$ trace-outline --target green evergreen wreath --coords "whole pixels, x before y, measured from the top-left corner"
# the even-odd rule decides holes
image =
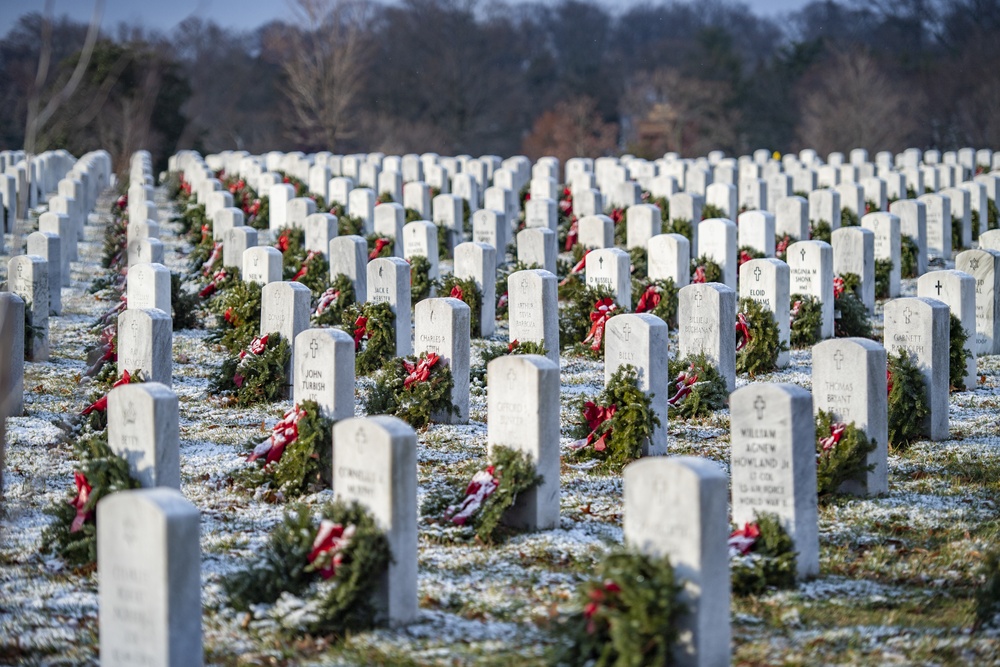
[[[365,376],[376,371],[388,360],[393,358],[396,352],[395,335],[396,318],[389,304],[385,302],[378,303],[367,302],[352,304],[345,309],[341,327],[353,335],[355,340],[355,367],[357,376]]]
[[[752,261],[750,260],[765,258],[765,253],[751,246],[740,246],[738,249],[737,256],[738,266],[740,266],[747,261]]]
[[[408,260],[411,266],[410,281],[411,279],[411,294],[412,304],[416,304],[420,301],[430,297],[432,289],[436,283],[429,276],[431,265],[429,259],[423,256],[418,255],[412,257]]]
[[[900,266],[901,277],[907,279],[917,277],[918,265],[919,247],[916,241],[907,235],[901,233],[900,238],[901,243]]]
[[[338,216],[338,236],[364,236],[364,221],[360,216],[342,214]]]
[[[246,470],[244,481],[251,488],[256,488],[267,482],[273,482],[272,487],[287,497],[296,497],[306,493],[315,493],[332,487],[332,428],[334,421],[323,416],[318,404],[314,401],[306,401],[290,409],[272,430],[267,439],[261,442],[248,441],[246,448],[251,455],[257,450],[258,456]],[[294,437],[289,438],[286,428],[294,429]],[[259,449],[263,445],[269,449],[261,454]]]
[[[375,384],[362,401],[364,412],[369,415],[393,415],[403,420],[416,430],[428,425],[436,415],[446,413],[457,413],[457,408],[452,404],[451,395],[454,381],[450,368],[435,354],[424,353],[417,357],[392,358],[386,361],[375,377]],[[415,368],[418,373],[425,364],[429,366],[429,375],[410,383]]]
[[[692,283],[696,283],[697,272],[699,268],[703,270],[705,278],[703,282],[707,283],[714,282],[721,282],[723,277],[721,266],[713,260],[703,255],[692,261],[691,265]]]
[[[931,413],[925,394],[925,385],[923,375],[906,350],[900,350],[897,354],[888,354],[888,434],[890,447],[898,451],[904,450],[922,435],[922,426],[924,418]]]
[[[128,462],[113,452],[108,445],[106,433],[95,433],[79,439],[75,445],[79,462],[74,471],[75,484],[66,495],[44,511],[55,519],[42,532],[41,552],[56,554],[73,567],[83,567],[97,563],[96,506],[101,499],[115,492],[139,488],[139,482],[130,476]]]
[[[673,652],[679,636],[678,623],[687,610],[680,597],[683,586],[668,559],[620,549],[607,554],[597,566],[595,576],[581,585],[577,593],[577,603],[581,610],[564,617],[558,621],[557,633],[561,640],[550,660],[553,665],[563,666],[591,665],[595,667],[666,667],[676,664]]]
[[[678,289],[672,277],[662,280],[632,280],[632,300],[635,305],[634,312],[639,313],[647,312],[660,318],[671,328],[677,329]],[[651,309],[648,307],[655,302]]]
[[[674,233],[682,235],[686,238],[693,244],[693,226],[691,220],[687,219],[672,218],[668,223],[664,224],[663,233]]]
[[[427,495],[421,507],[421,515],[441,525],[455,527],[454,531],[463,542],[475,539],[485,544],[501,542],[515,531],[503,525],[503,516],[514,504],[518,496],[541,484],[544,478],[536,472],[536,467],[525,452],[502,446],[494,446],[489,457],[489,465],[477,470],[477,474],[486,473],[493,477],[496,488],[483,499],[477,509],[472,510],[474,497],[468,499],[468,492],[477,481],[470,482],[468,475],[451,479],[448,484]],[[467,509],[465,503],[471,504]]]
[[[508,344],[500,343],[488,344],[480,350],[480,363],[470,367],[470,383],[474,386],[485,386],[488,381],[488,364],[493,360],[502,356],[514,354],[530,354],[542,356],[546,356],[548,352],[544,344],[530,341],[521,342],[516,340]]]
[[[858,292],[860,285],[860,277],[851,272],[839,277],[844,281],[844,288],[839,297],[835,296],[834,309],[834,329],[835,337],[856,337],[871,338],[873,334],[871,324],[865,307],[858,296]]]
[[[205,227],[211,236],[213,221],[207,217],[206,208],[205,204],[188,204],[179,217],[182,233],[191,243],[198,244],[204,237]]]
[[[118,274],[123,268],[127,267],[127,228],[128,222],[127,213],[112,215],[112,221],[107,225],[103,242],[102,259],[101,264],[103,268],[109,269]]]
[[[439,260],[442,260],[451,258],[451,252],[449,248],[449,237],[451,230],[450,228],[443,225],[436,225],[438,242],[438,254]],[[422,218],[417,218],[418,220]]]
[[[800,349],[810,347],[821,339],[822,315],[821,304],[817,298],[809,295],[795,294],[790,297],[791,304],[790,341],[792,347]]]
[[[612,375],[605,387],[593,402],[581,398],[575,401],[573,411],[583,418],[573,424],[571,434],[576,440],[573,456],[579,459],[599,461],[594,469],[604,472],[619,472],[623,467],[641,456],[643,445],[650,440],[655,428],[661,425],[660,419],[651,408],[651,397],[639,389],[637,369],[627,364],[619,367]]]
[[[643,281],[647,279],[648,275],[648,254],[646,248],[642,247],[635,247],[629,250],[630,260],[630,274],[633,281],[639,280]]]
[[[218,315],[215,325],[206,337],[209,342],[222,344],[231,354],[236,354],[247,347],[258,334],[262,305],[262,287],[258,283],[252,282],[235,281],[232,286],[221,293],[220,297],[210,302],[210,308]]]
[[[846,227],[857,226],[860,224],[858,214],[846,207],[841,207],[841,227]]]
[[[180,274],[171,272],[171,291],[172,327],[173,331],[188,329],[202,328],[203,322],[201,315],[201,309],[202,301],[197,292],[189,292],[183,288],[183,279]]]
[[[965,347],[968,337],[960,320],[954,314],[950,315],[949,375],[951,388],[955,391],[963,391],[967,389],[965,382],[966,368],[966,363],[971,353]]]
[[[666,197],[656,197],[648,196],[647,203],[657,206],[659,208],[661,220],[661,233],[668,233],[669,222],[670,218],[669,213],[669,199]],[[647,193],[644,192],[644,200]]]
[[[247,569],[227,575],[221,584],[235,610],[259,612],[256,605],[274,605],[281,598],[299,598],[304,604],[277,621],[283,630],[295,637],[304,631],[311,634],[340,636],[372,627],[379,618],[374,602],[381,575],[390,564],[391,556],[388,540],[368,511],[357,503],[347,504],[339,500],[319,507],[319,521],[314,520],[307,505],[301,504],[292,505],[275,528],[261,553],[256,553]],[[353,533],[339,551],[340,560],[331,578],[325,578],[322,565],[309,561],[316,551],[316,542],[324,521],[346,528],[354,526]],[[272,606],[269,615],[281,614]]]
[[[338,274],[327,291],[320,295],[316,310],[312,316],[312,322],[314,326],[339,326],[343,321],[345,312],[348,307],[356,303],[356,299],[353,284],[345,274]]]
[[[961,250],[965,247],[962,242],[962,228],[961,221],[956,216],[952,215],[951,218],[951,234],[952,250],[956,252]]]
[[[707,203],[702,206],[702,220],[718,218],[728,218],[728,215],[719,207],[713,204]]]
[[[878,447],[875,438],[868,438],[864,431],[858,428],[852,423],[835,423],[832,413],[821,410],[816,415],[817,490],[820,499],[838,492],[845,483],[852,481],[863,482],[867,473],[875,468],[874,464],[869,465],[867,461],[868,455]]]
[[[217,268],[221,268],[222,252],[221,241],[215,241],[210,230],[206,228],[200,240],[196,242],[187,257],[187,273],[193,276],[208,276]]]
[[[979,232],[980,222],[981,218],[978,210],[972,209],[970,213],[971,223],[971,231],[972,239],[975,243],[979,238]]]
[[[777,360],[779,353],[788,349],[787,343],[781,340],[778,324],[773,313],[758,302],[749,298],[742,298],[739,303],[739,312],[745,315],[750,333],[749,341],[736,355],[736,372],[747,373],[752,378],[759,374],[774,371],[777,367]]]
[[[263,402],[272,402],[284,397],[286,391],[287,373],[286,369],[291,357],[291,350],[286,340],[279,333],[273,332],[252,341],[249,346],[238,354],[225,359],[218,374],[210,381],[209,392],[215,395],[228,395],[236,405],[243,407]]]
[[[559,321],[560,335],[560,345],[562,350],[573,349],[585,339],[592,326],[590,314],[594,311],[594,304],[606,298],[613,298],[613,294],[610,288],[604,286],[594,287],[587,286],[581,279],[577,289],[573,290],[572,298],[562,310]]]
[[[627,224],[625,216],[625,209],[615,208],[610,211],[607,215],[612,219],[613,225],[613,240],[614,246],[621,247],[625,247],[627,243]]]
[[[827,243],[831,243],[832,231],[830,223],[824,220],[818,220],[820,221],[813,222],[811,226],[810,239],[815,240],[823,241]]]
[[[890,277],[893,266],[893,261],[891,258],[875,259],[875,296],[880,299],[884,299],[889,298],[890,292]]]
[[[994,199],[988,199],[987,224],[989,230],[1000,228],[1000,211]]]
[[[696,355],[690,355],[682,359],[676,359],[668,361],[668,373],[670,380],[668,387],[669,400],[668,417],[678,417],[685,420],[693,418],[704,417],[718,410],[725,408],[728,401],[729,394],[725,380],[716,367],[703,352]],[[681,378],[682,374],[693,382],[682,389],[684,382]]]
[[[471,338],[479,338],[481,329],[482,293],[473,279],[461,279],[452,273],[439,282],[439,296],[458,298],[469,306],[471,313],[470,322]]]
[[[759,595],[771,588],[794,588],[796,576],[797,558],[793,542],[774,513],[757,513],[754,522],[733,532],[730,539],[730,565],[732,592],[737,596]],[[754,536],[754,541],[745,551],[734,547],[733,537],[748,532]]]

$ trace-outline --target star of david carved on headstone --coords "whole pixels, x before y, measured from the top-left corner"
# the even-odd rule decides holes
[[[975,257],[970,259],[970,265],[973,270],[978,270],[979,266],[979,257]]]
[[[758,283],[760,281],[760,277],[762,273],[762,269],[759,266],[755,267],[754,272],[755,279]]]
[[[763,419],[763,414],[766,407],[766,403],[762,396],[758,395],[752,407],[756,410],[758,420]]]

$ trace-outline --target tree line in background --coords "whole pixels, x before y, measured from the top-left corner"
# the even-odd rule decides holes
[[[285,18],[243,33],[191,16],[165,34],[121,24],[115,35],[101,34],[78,89],[39,132],[37,150],[64,146],[76,155],[99,147],[111,151],[119,168],[138,147],[148,148],[160,162],[180,147],[210,152],[236,148],[256,153],[269,150],[423,152],[571,157],[628,152],[651,159],[673,150],[690,157],[718,148],[737,155],[761,147],[782,151],[811,147],[822,153],[864,146],[871,151],[918,147],[1000,147],[1000,0],[857,0],[814,2],[780,20],[758,16],[743,4],[718,0],[648,4],[614,14],[598,2],[565,0],[555,5],[498,3],[473,0],[407,0],[391,5],[361,0],[293,0]],[[79,59],[88,25],[29,12],[0,42],[0,146],[13,149],[23,145],[29,93],[37,90],[42,101],[67,82]],[[37,82],[38,61],[44,54],[52,59],[47,78]]]

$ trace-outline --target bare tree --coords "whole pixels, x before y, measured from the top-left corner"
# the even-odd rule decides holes
[[[350,137],[354,131],[355,102],[362,88],[364,72],[361,66],[368,49],[364,28],[370,7],[365,0],[291,0],[290,4],[297,23],[303,27],[285,44],[287,51],[283,64],[286,91],[293,116],[290,129],[295,138],[307,146],[333,150],[340,140]]]
[[[904,82],[891,78],[875,59],[865,52],[853,50],[838,53],[806,76],[798,136],[802,145],[812,147],[822,153],[859,147],[873,152],[879,150],[900,150],[907,145],[917,128],[918,108],[922,105],[919,90],[909,90]]]

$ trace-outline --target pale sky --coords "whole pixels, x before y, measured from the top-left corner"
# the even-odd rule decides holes
[[[252,29],[271,20],[286,17],[289,13],[285,0],[105,0],[102,25],[105,30],[112,30],[121,22],[140,23],[149,28],[167,32],[186,17],[196,15],[212,20],[221,25],[241,29]],[[45,4],[42,0],[0,0],[0,37],[6,34],[21,15],[34,11],[41,11]],[[94,0],[52,0],[55,15],[67,14],[75,20],[89,21],[94,7]],[[764,15],[771,15],[798,9],[807,4],[809,0],[757,0],[747,3],[754,11]],[[610,9],[625,8],[641,0],[606,0],[602,3]],[[540,0],[546,4],[556,4],[557,0]]]

